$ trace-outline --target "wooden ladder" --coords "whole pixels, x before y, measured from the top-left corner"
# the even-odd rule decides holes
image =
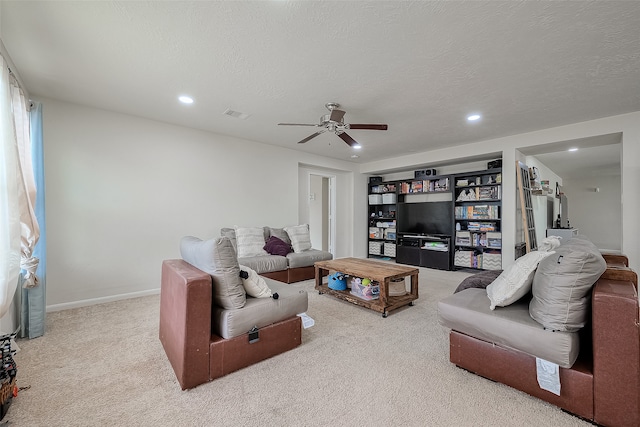
[[[525,233],[526,254],[537,249],[537,245],[534,216],[532,202],[532,195],[530,185],[530,179],[528,167],[524,164],[518,161],[516,161],[517,182],[521,209],[523,229],[524,229]]]

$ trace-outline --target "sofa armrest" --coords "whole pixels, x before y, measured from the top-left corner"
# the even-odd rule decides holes
[[[159,337],[182,389],[192,388],[209,380],[209,347],[211,336],[212,291],[212,279],[210,275],[200,270],[183,260],[166,260],[162,262]]]
[[[602,255],[606,262],[608,266],[622,266],[627,267],[629,266],[628,257],[625,255],[620,254],[616,254],[602,253]]]
[[[594,401],[594,420],[597,424],[622,426],[631,425],[636,426],[640,424],[640,345],[638,293],[632,281],[617,280],[601,277],[596,283],[593,291],[592,310]]]

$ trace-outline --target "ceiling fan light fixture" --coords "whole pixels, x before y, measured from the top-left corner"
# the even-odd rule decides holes
[[[320,134],[328,131],[334,133],[352,148],[357,149],[361,148],[360,144],[344,131],[349,129],[364,130],[388,130],[388,124],[352,124],[344,122],[345,111],[337,109],[341,105],[331,102],[324,105],[331,113],[321,116],[319,124],[295,123],[278,123],[278,125],[293,126],[310,126],[323,129],[298,142],[298,144],[305,143]]]

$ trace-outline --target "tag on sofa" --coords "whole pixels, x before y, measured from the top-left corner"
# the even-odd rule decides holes
[[[297,316],[301,317],[304,330],[311,327],[314,326],[315,322],[312,318],[305,313],[299,313],[301,314],[297,314]]]
[[[561,388],[559,376],[559,366],[556,364],[536,357],[537,377],[538,383],[541,389],[546,390],[556,395],[560,396],[560,390]]]

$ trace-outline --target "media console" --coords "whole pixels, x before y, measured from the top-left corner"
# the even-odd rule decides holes
[[[418,235],[406,234],[399,236],[398,241],[396,257],[396,262],[404,264],[412,265],[443,270],[451,270],[451,236],[447,235]]]

